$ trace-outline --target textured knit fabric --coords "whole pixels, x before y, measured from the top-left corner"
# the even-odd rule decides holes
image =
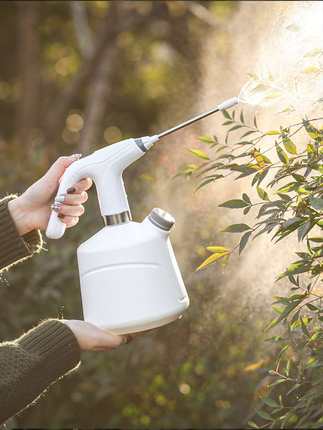
[[[63,323],[58,320],[47,320],[14,341],[0,343],[0,424],[35,400],[49,385],[77,366],[80,360],[80,350],[77,340],[71,330]],[[35,252],[39,252],[43,246],[40,232],[34,231],[20,238],[7,206],[9,201],[16,196],[8,196],[0,201],[0,271],[9,267],[32,256]]]
[[[43,244],[41,235],[39,231],[35,230],[21,237],[19,235],[14,222],[8,210],[8,202],[17,196],[11,195],[0,200],[0,270],[7,269],[19,262],[30,257],[35,253],[39,252],[42,248],[42,244]]]
[[[2,423],[36,399],[48,386],[70,370],[74,368],[78,365],[80,358],[80,350],[76,339],[74,335],[67,326],[58,320],[48,320],[31,330],[15,341],[2,343],[0,347],[0,423]]]

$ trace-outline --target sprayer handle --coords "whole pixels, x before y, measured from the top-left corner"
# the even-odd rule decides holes
[[[96,186],[101,214],[104,216],[109,215],[118,214],[129,210],[129,207],[122,177],[124,169],[146,153],[141,148],[145,138],[139,139],[129,139],[110,145],[95,152],[89,156],[85,157],[69,166],[63,174],[58,190],[57,195],[66,193],[67,189],[83,178],[90,177],[94,182]],[[59,218],[56,212],[52,210],[46,232],[46,236],[51,239],[60,239],[64,234],[66,226]],[[155,141],[159,140],[156,136]]]
[[[57,192],[57,196],[59,195],[66,194],[67,190],[76,183],[84,177],[89,175],[85,174],[84,168],[82,168],[82,163],[84,160],[75,161],[75,162],[67,168],[63,175]],[[59,239],[64,235],[66,227],[65,223],[62,222],[58,216],[57,212],[52,210],[50,216],[48,224],[46,231],[46,236],[51,239]]]

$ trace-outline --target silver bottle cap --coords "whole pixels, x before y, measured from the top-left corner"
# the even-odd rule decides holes
[[[151,222],[156,226],[166,231],[169,231],[175,223],[175,220],[173,216],[167,212],[159,208],[154,208],[151,212],[148,217]]]

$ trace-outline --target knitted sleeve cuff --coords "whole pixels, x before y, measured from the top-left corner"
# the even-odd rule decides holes
[[[80,348],[76,338],[70,328],[59,320],[51,319],[53,320],[47,320],[26,333],[16,341],[20,347],[29,352],[37,355],[40,361],[39,372],[38,377],[49,383],[54,381],[79,364],[80,360]]]
[[[43,245],[41,234],[38,230],[33,231],[21,237],[18,232],[15,224],[8,209],[8,202],[17,196],[11,195],[0,200],[0,270],[8,267],[16,263],[33,255],[33,253],[38,252],[42,249],[42,243]]]

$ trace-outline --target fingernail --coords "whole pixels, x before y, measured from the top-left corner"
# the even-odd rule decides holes
[[[65,201],[65,194],[60,194],[62,195],[58,195],[55,199],[55,202],[62,203]]]
[[[80,153],[78,154],[74,154],[71,156],[77,160],[81,158],[82,156],[82,154]]]
[[[55,201],[51,206],[51,209],[56,212],[58,213],[62,205],[61,204],[61,203]]]
[[[70,194],[74,193],[76,191],[75,187],[71,187],[67,189],[67,193]]]

